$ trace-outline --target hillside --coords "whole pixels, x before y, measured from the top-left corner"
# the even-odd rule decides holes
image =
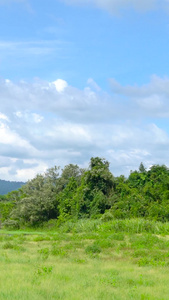
[[[10,181],[0,180],[0,195],[4,195],[10,192],[18,189],[22,187],[21,186],[25,183],[24,182],[20,182]]]

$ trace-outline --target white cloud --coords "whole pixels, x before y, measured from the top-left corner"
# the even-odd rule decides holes
[[[30,123],[41,123],[43,120],[44,119],[43,116],[40,115],[36,113],[32,113],[28,111],[23,112],[19,111],[15,112],[14,111],[14,115],[19,118],[21,119],[22,118],[25,122]]]
[[[43,116],[38,115],[40,114],[34,113],[33,112],[32,116],[35,123],[41,123],[44,118],[43,117]]]
[[[165,77],[161,78],[155,75],[154,74],[151,78],[150,83],[139,86],[136,85],[132,86],[123,86],[114,79],[110,79],[110,83],[112,90],[112,92],[116,95],[121,98],[130,99],[130,101],[133,105],[133,110],[135,105],[136,110],[140,109],[139,112],[140,116],[145,116],[147,115],[153,117],[169,117],[169,107],[168,103],[169,91],[169,78]]]
[[[87,84],[90,86],[92,86],[90,87],[97,91],[99,91],[97,92],[101,91],[101,89],[95,81],[91,78],[90,77],[87,81]]]
[[[15,178],[17,181],[21,181],[20,180],[25,182],[29,179],[27,178],[32,178],[36,176],[39,173],[44,173],[48,167],[49,166],[42,161],[39,161],[38,165],[36,165],[33,168],[31,164],[26,168],[23,167],[23,169],[19,168],[17,169],[15,174]],[[26,159],[25,162],[26,163],[27,163]]]
[[[58,92],[63,92],[64,90],[68,85],[66,81],[61,79],[57,79],[56,81],[52,82],[52,86],[53,84]]]
[[[159,93],[166,96],[169,96],[169,78],[167,77],[161,78],[155,75],[154,74],[151,78],[150,83],[142,85],[143,86],[133,85],[135,86],[126,85],[128,86],[123,86],[114,79],[110,79],[110,83],[113,91],[118,94],[124,94],[132,97],[135,96],[148,96],[153,94],[157,94]]]
[[[1,146],[0,153],[3,152],[3,145],[9,146],[16,152],[18,147],[18,152],[19,154],[20,150],[25,151],[25,155],[27,154],[28,156],[37,155],[37,152],[26,139],[22,138],[19,134],[12,130],[12,126],[11,124],[11,128],[1,121],[0,124],[0,144]],[[8,149],[8,154],[10,151],[10,149]]]
[[[44,172],[45,168],[57,165],[63,166],[70,163],[76,163],[84,167],[93,155],[104,157],[110,161],[113,175],[127,174],[132,169],[137,169],[141,161],[147,166],[157,163],[169,165],[168,153],[169,141],[169,128],[168,124],[169,110],[168,98],[169,92],[169,79],[153,76],[148,84],[140,86],[124,86],[111,79],[112,95],[102,91],[92,79],[88,80],[88,84],[82,91],[72,86],[62,79],[57,79],[54,84],[38,80],[31,83],[24,82],[14,83],[8,80],[0,80],[0,99],[4,99],[0,104],[0,173],[2,179],[25,180],[32,177],[38,172]]]
[[[141,108],[142,107],[144,109],[153,110],[157,110],[161,109],[163,105],[163,101],[160,97],[159,95],[153,95],[151,96],[145,97],[142,99],[138,99],[137,101]]]
[[[48,55],[54,52],[55,51],[60,50],[62,43],[61,41],[57,40],[43,40],[37,41],[33,40],[27,41],[5,41],[1,40],[0,43],[0,51],[1,55],[6,54],[6,52],[10,54],[10,53],[14,53],[20,55],[20,56],[29,55],[31,56]],[[7,83],[9,83],[11,81],[7,79]]]
[[[111,13],[116,13],[120,10],[122,10],[132,8],[138,11],[144,12],[147,11],[154,9],[160,8],[164,8],[168,6],[168,1],[166,0],[160,1],[162,0],[60,0],[70,5],[85,5],[97,7],[108,11]]]
[[[5,120],[9,122],[9,121],[8,117],[4,114],[0,113],[0,119]]]

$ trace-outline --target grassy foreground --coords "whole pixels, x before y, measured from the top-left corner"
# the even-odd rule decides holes
[[[79,300],[80,299],[93,300],[97,299],[126,300],[131,299],[144,300],[169,300],[169,223],[164,224],[142,220],[119,220],[104,222],[97,220],[82,220],[76,223],[67,223],[57,230],[47,228],[40,232],[20,231],[0,231],[0,299],[20,300],[49,299]]]

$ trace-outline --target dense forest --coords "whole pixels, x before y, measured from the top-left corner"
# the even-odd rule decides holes
[[[11,192],[0,198],[0,211],[1,223],[5,226],[19,228],[23,226],[42,226],[44,222],[54,219],[58,225],[69,220],[76,220],[82,218],[101,218],[105,220],[113,219],[138,218],[146,218],[165,222],[169,220],[169,169],[164,165],[153,165],[150,169],[146,170],[143,164],[141,163],[138,170],[130,172],[128,179],[122,175],[118,177],[113,176],[109,169],[109,162],[102,158],[95,157],[90,160],[89,169],[82,169],[77,165],[70,164],[66,166],[62,170],[56,166],[47,170],[45,174],[39,174],[33,179],[29,181],[19,189]]]
[[[4,195],[10,192],[18,189],[22,187],[21,186],[25,183],[24,182],[8,181],[4,180],[0,180],[0,195]]]

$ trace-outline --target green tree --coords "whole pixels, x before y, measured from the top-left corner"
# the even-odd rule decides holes
[[[81,178],[84,173],[85,170],[81,168],[77,165],[71,164],[68,165],[66,165],[63,170],[62,168],[62,173],[60,179],[60,183],[62,187],[62,191],[64,189],[69,182],[70,178],[74,178],[75,181],[76,179],[77,184],[80,185],[81,183]]]
[[[91,157],[89,170],[85,172],[82,178],[82,182],[80,188],[78,189],[79,197],[79,211],[80,215],[84,215],[88,216],[93,215],[95,210],[95,214],[103,213],[106,209],[110,208],[109,202],[108,199],[112,191],[114,183],[114,178],[110,171],[109,170],[109,164],[105,159],[97,157],[94,158],[92,158]]]
[[[104,195],[109,195],[110,192],[113,187],[114,182],[114,178],[110,171],[109,170],[109,163],[104,158],[94,157],[96,158],[91,158],[89,170],[85,173],[85,181],[90,191],[97,190],[102,191]]]
[[[59,195],[59,219],[60,221],[64,221],[71,217],[75,218],[76,216],[77,218],[77,209],[76,202],[74,196],[77,190],[78,185],[76,180],[74,177],[71,177],[70,176],[69,181],[64,189]]]
[[[146,168],[144,166],[142,162],[141,161],[139,168],[139,172],[141,173],[145,173],[146,172]]]
[[[16,219],[21,223],[26,223],[34,226],[39,224],[50,219],[57,218],[59,214],[57,194],[59,185],[58,186],[59,176],[59,167],[55,167],[47,170],[44,175],[38,175],[33,179],[29,181],[21,188],[23,196],[17,204],[14,210],[12,211],[11,218]]]

